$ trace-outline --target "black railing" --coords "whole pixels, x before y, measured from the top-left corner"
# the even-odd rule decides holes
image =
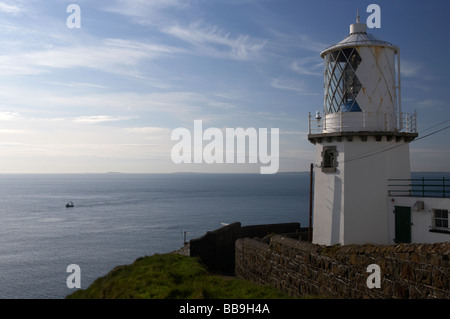
[[[444,177],[440,179],[428,179],[424,178],[408,179],[389,179],[388,188],[390,196],[404,196],[427,197],[450,197],[450,179]]]

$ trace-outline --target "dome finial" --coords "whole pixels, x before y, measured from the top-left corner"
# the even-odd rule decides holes
[[[350,25],[350,34],[362,33],[366,33],[366,24],[364,23],[360,23],[359,7],[358,9],[357,7],[357,12],[356,23]]]

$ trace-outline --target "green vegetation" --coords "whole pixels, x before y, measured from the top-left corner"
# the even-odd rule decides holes
[[[84,290],[79,290],[65,298],[72,299],[206,299],[240,299],[251,298],[258,299],[267,298],[274,299],[291,298],[270,287],[261,285],[238,279],[212,274],[200,263],[198,259],[177,254],[156,254],[156,255],[140,258],[130,265],[119,266],[113,269],[109,274],[94,281],[91,286]]]

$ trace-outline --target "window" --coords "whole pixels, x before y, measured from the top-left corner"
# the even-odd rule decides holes
[[[443,231],[450,231],[449,226],[448,210],[444,209],[433,209],[432,223],[432,227],[430,227],[434,230]]]
[[[356,97],[361,89],[362,85],[356,74],[357,69],[362,60],[356,48],[345,48],[328,53],[325,57],[325,75],[324,79],[325,89],[325,108],[326,114],[341,112],[361,112],[361,109],[356,101]]]
[[[321,168],[322,166],[322,172],[336,172],[337,162],[337,155],[336,146],[325,146],[323,147],[322,156],[322,163]]]

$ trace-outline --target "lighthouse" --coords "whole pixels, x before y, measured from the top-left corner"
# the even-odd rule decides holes
[[[393,242],[390,229],[395,226],[389,224],[388,193],[388,179],[410,179],[409,143],[418,136],[416,128],[416,114],[403,113],[401,104],[400,49],[394,45],[376,38],[367,32],[367,25],[360,22],[359,14],[355,23],[350,25],[350,34],[340,42],[325,49],[321,54],[324,61],[324,96],[323,111],[318,111],[309,116],[309,141],[315,145],[313,225],[313,243],[325,245],[343,244],[388,244]]]

